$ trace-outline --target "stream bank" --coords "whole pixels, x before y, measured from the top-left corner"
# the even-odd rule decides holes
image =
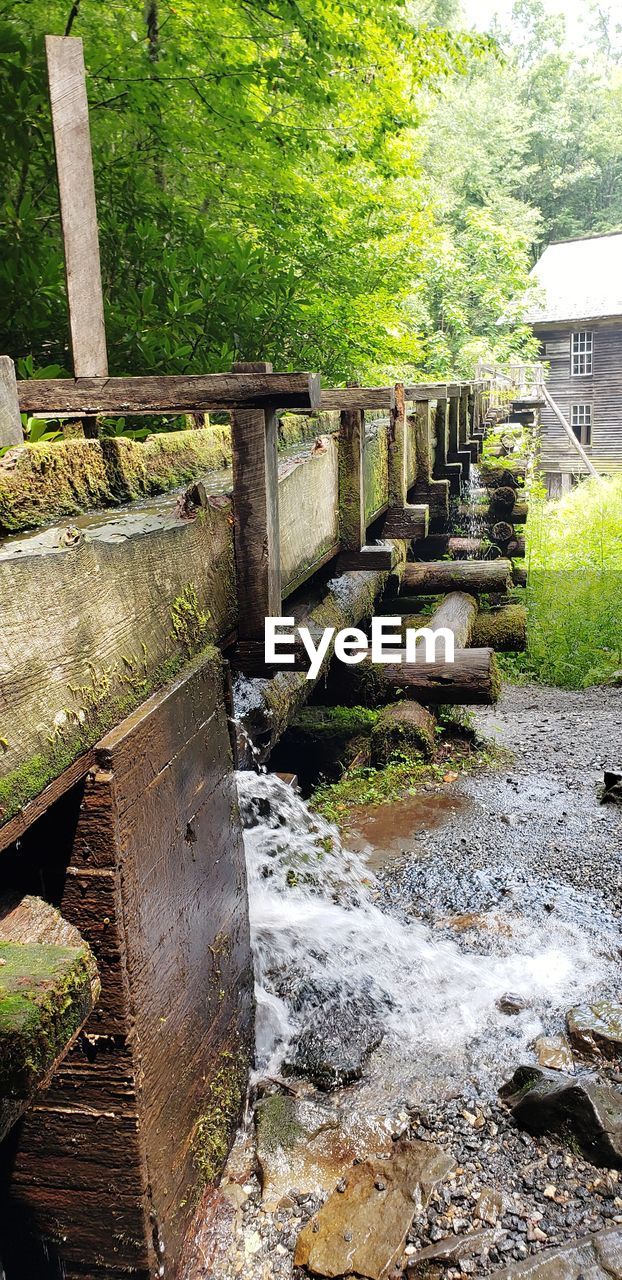
[[[497,708],[476,712],[477,729],[512,754],[512,764],[424,785],[423,793],[402,805],[359,814],[358,846],[370,871],[372,900],[394,933],[411,930],[413,975],[421,963],[419,927],[426,927],[426,945],[445,963],[463,954],[467,965],[465,983],[457,992],[452,971],[450,1003],[442,1007],[444,1034],[454,1021],[463,1028],[458,1054],[450,1040],[421,1034],[420,1044],[404,1021],[371,1056],[359,1081],[326,1095],[303,1079],[281,1076],[277,1060],[259,1070],[255,1085],[256,1113],[235,1146],[221,1189],[210,1192],[187,1280],[302,1280],[309,1274],[292,1261],[301,1229],[351,1171],[353,1161],[390,1161],[400,1142],[423,1143],[449,1157],[447,1168],[416,1211],[403,1252],[383,1278],[431,1274],[448,1278],[487,1274],[588,1234],[622,1225],[622,1192],[617,1168],[600,1167],[586,1159],[576,1141],[546,1134],[534,1135],[515,1123],[497,1092],[521,1062],[534,1062],[533,1041],[562,1034],[565,1013],[578,999],[617,998],[620,988],[620,808],[599,803],[597,790],[604,768],[622,757],[619,690],[598,688],[579,693],[530,686],[507,687]],[[469,1035],[469,982],[481,975],[518,957],[513,973],[520,981],[531,953],[533,998],[508,990],[505,1006],[483,1017],[480,991],[470,990],[476,1024]],[[616,1087],[622,1079],[616,1056],[598,1063],[604,1078]],[[395,820],[384,848],[372,826],[391,812]],[[551,1275],[580,1275],[566,1257]],[[275,818],[275,847],[282,848],[283,825]],[[416,1271],[422,1248],[434,1255]],[[551,976],[552,956],[567,971]],[[587,1065],[575,1054],[571,1069]]]

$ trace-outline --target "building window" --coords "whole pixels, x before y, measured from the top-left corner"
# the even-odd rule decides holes
[[[588,376],[593,374],[593,331],[580,331],[572,334],[571,341],[571,368],[572,376]]]
[[[571,424],[574,434],[583,446],[591,446],[592,421],[592,406],[588,404],[573,404],[571,407]]]

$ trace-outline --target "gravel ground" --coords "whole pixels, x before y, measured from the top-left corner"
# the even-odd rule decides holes
[[[454,786],[471,801],[461,812],[450,813],[441,827],[413,837],[404,856],[390,862],[381,876],[388,907],[433,919],[456,912],[485,912],[510,899],[543,926],[562,909],[590,928],[615,929],[622,906],[622,828],[620,807],[597,802],[603,768],[622,763],[622,691],[598,689],[578,693],[529,686],[507,688],[497,708],[476,712],[477,730],[509,751],[512,760],[499,771],[462,777]],[[402,1115],[397,1132],[448,1147],[457,1163],[454,1172],[434,1192],[426,1213],[415,1219],[403,1263],[424,1245],[485,1230],[476,1251],[444,1265],[443,1275],[452,1280],[464,1275],[483,1275],[549,1247],[622,1222],[622,1184],[616,1171],[596,1168],[554,1138],[534,1138],[516,1128],[493,1094],[483,1095],[473,1081],[464,1081],[447,1096],[422,1106],[411,1102]],[[185,1280],[303,1280],[307,1273],[293,1270],[292,1257],[299,1229],[319,1207],[321,1198],[293,1194],[274,1212],[264,1212],[252,1150],[246,1152],[247,1167],[235,1173],[232,1210],[232,1183],[227,1188],[230,1221],[218,1256],[198,1253],[210,1260],[191,1269]],[[607,1073],[618,1085],[621,1078],[613,1065]],[[619,1000],[619,990],[601,993]]]

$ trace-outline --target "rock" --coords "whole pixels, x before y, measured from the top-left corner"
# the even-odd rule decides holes
[[[517,1123],[532,1133],[555,1132],[565,1136],[570,1132],[578,1141],[586,1157],[596,1164],[612,1168],[622,1167],[622,1093],[589,1071],[572,1076],[536,1067],[521,1066],[500,1092]]]
[[[407,1277],[429,1276],[429,1264],[435,1261],[441,1261],[456,1265],[475,1254],[487,1252],[493,1242],[494,1234],[492,1230],[475,1231],[459,1236],[455,1235],[425,1247],[418,1252],[407,1264],[405,1273]]]
[[[480,1194],[476,1203],[474,1213],[474,1217],[493,1226],[496,1222],[503,1209],[503,1201],[501,1193],[495,1190],[484,1189]]]
[[[368,1007],[358,1003],[333,999],[312,1011],[308,1024],[302,1031],[295,1046],[293,1056],[283,1066],[283,1075],[307,1076],[319,1089],[329,1091],[350,1083],[361,1078],[365,1064],[373,1051],[380,1044],[384,1033],[370,1002]]]
[[[510,993],[506,993],[495,1003],[499,1011],[509,1016],[515,1016],[528,1007],[526,1001],[520,996]]]
[[[541,1067],[563,1072],[574,1075],[575,1067],[572,1051],[567,1039],[563,1034],[558,1036],[542,1037],[535,1041],[534,1049],[538,1062]]]
[[[622,770],[618,769],[610,769],[604,771],[604,780],[600,798],[602,803],[613,801],[618,803],[622,803]]]
[[[326,1194],[332,1192],[351,1167],[355,1159],[362,1160],[394,1151],[390,1125],[368,1113],[362,1114],[348,1108],[347,1116],[323,1098],[294,1098],[281,1094],[274,1094],[260,1101],[255,1112],[258,1157],[262,1178],[262,1200],[265,1209],[273,1208],[295,1187],[300,1194]]]
[[[585,1005],[577,1006],[569,1011],[566,1019],[569,1036],[576,1048],[589,1056],[598,1056],[600,1051],[614,1051],[619,1052],[622,1047],[622,1006],[607,1000],[602,1000],[590,1006]]]
[[[495,1273],[496,1280],[622,1280],[622,1231],[618,1228],[613,1228],[573,1242],[559,1249],[545,1251],[522,1262]]]
[[[453,1165],[451,1157],[435,1144],[416,1141],[398,1143],[390,1160],[366,1161],[347,1172],[345,1191],[333,1193],[319,1211],[302,1230],[297,1241],[294,1263],[330,1280],[352,1273],[368,1280],[386,1280],[393,1266],[401,1256],[414,1215],[426,1206],[435,1183],[447,1175]]]

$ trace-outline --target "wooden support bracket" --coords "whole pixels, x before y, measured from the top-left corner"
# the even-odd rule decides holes
[[[238,409],[232,415],[233,487],[235,562],[239,612],[238,628],[240,641],[259,641],[263,644],[265,617],[281,615],[282,588],[281,582],[278,483],[278,425],[275,410],[252,409],[244,410]],[[272,373],[272,366],[265,363],[237,363],[233,373],[244,374]]]

